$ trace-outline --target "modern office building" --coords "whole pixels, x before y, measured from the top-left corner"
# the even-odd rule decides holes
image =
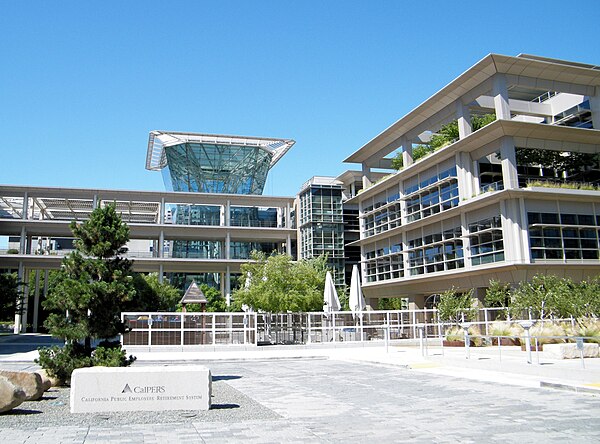
[[[408,297],[414,306],[424,307],[437,294],[453,287],[459,290],[476,289],[477,296],[482,297],[491,279],[517,284],[538,273],[550,273],[579,280],[600,274],[598,243],[600,228],[600,67],[528,55],[512,57],[493,54],[487,56],[347,158],[346,162],[360,164],[364,183],[362,191],[347,202],[358,205],[360,216],[360,239],[352,244],[360,247],[364,293],[367,298]],[[403,168],[374,184],[372,173],[379,168],[390,168],[394,152],[402,156]],[[447,139],[436,151],[417,159],[412,153],[428,151],[435,137]],[[478,130],[477,123],[494,120]],[[448,136],[454,127],[455,139]]]
[[[347,202],[362,189],[362,173],[357,171],[347,171],[337,177],[314,176],[302,185],[296,204],[298,215],[298,257],[304,259],[314,258],[325,253],[328,257],[328,263],[334,273],[334,281],[337,286],[350,285],[353,265],[360,263],[360,248],[352,243],[359,239],[359,229],[358,206]],[[374,173],[374,177],[384,177],[384,173]]]
[[[322,177],[314,176],[303,185],[299,194],[297,204],[299,216],[298,226],[299,230],[299,250],[298,257],[305,259],[313,258],[324,254],[328,255],[328,264],[333,270],[334,283],[339,286],[344,284],[345,279],[344,228],[344,216],[342,202],[342,184],[331,177]]]
[[[294,216],[295,197],[274,197],[261,195],[269,168],[295,143],[287,140],[180,133],[153,132],[150,136],[146,166],[150,169],[163,170],[165,180],[175,191],[156,192],[92,189],[75,189],[0,185],[0,236],[9,236],[16,249],[0,251],[0,270],[17,270],[24,283],[36,282],[32,297],[26,304],[22,325],[40,326],[40,302],[48,288],[39,288],[40,276],[47,270],[59,268],[63,256],[73,248],[69,222],[86,220],[94,208],[114,203],[129,227],[131,239],[127,256],[134,259],[134,270],[141,272],[158,272],[160,277],[168,275],[174,284],[185,288],[194,280],[217,286],[228,300],[241,264],[246,263],[252,250],[277,251],[295,256],[297,232]]]

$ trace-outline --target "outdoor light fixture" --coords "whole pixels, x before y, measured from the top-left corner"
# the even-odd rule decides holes
[[[532,363],[531,350],[531,340],[530,329],[534,324],[535,322],[531,320],[522,320],[524,321],[519,321],[519,325],[524,328],[525,332],[525,345],[527,353],[528,359],[527,357],[527,361],[530,365]]]

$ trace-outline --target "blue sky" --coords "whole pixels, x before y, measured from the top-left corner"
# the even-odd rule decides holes
[[[342,164],[343,159],[490,52],[515,55],[522,52],[600,65],[600,8],[592,2],[571,8],[565,1],[528,2],[438,1],[147,1],[0,1],[0,131],[2,135],[0,184],[157,190],[164,190],[161,174],[144,170],[148,132],[154,129],[223,134],[291,138],[298,142],[271,171],[265,194],[293,196],[312,175],[336,175],[357,165]]]

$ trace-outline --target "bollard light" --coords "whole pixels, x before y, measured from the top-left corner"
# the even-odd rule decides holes
[[[531,347],[531,342],[530,329],[534,324],[535,322],[531,320],[522,320],[524,321],[519,321],[519,325],[525,330],[525,344],[527,355],[527,360],[528,364],[532,364]]]

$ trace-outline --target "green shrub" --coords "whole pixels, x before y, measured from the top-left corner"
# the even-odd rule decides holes
[[[125,351],[120,346],[114,347],[115,346],[105,347],[99,346],[92,352],[91,359],[93,366],[116,367],[125,367],[131,365],[137,358],[131,355],[127,359]]]
[[[579,336],[591,338],[592,339],[586,339],[583,341],[587,342],[600,343],[600,320],[591,318],[589,319],[583,319],[579,320],[574,333]]]
[[[513,329],[509,322],[504,322],[496,321],[491,323],[489,328],[489,332],[491,336],[512,336]]]
[[[72,373],[75,369],[94,366],[117,367],[129,366],[137,359],[131,355],[127,358],[119,343],[114,343],[104,342],[92,352],[91,356],[87,356],[85,347],[78,343],[67,344],[63,347],[55,346],[39,349],[39,358],[34,361],[50,374],[49,375],[59,380],[63,384],[69,384]]]
[[[465,337],[463,328],[458,326],[451,326],[446,332],[445,337],[447,341],[459,341],[464,342]],[[473,325],[468,328],[468,332],[470,337],[470,341],[471,345],[476,346],[482,346],[484,341],[485,340],[481,337],[481,332],[479,326]]]
[[[39,358],[34,361],[47,371],[49,375],[61,381],[61,384],[69,384],[72,371],[78,368],[90,367],[92,364],[92,359],[85,355],[85,351],[83,346],[74,342],[73,344],[68,344],[63,347],[55,346],[39,349]]]
[[[470,338],[471,345],[479,347],[484,345],[484,338],[481,337],[481,331],[479,326],[477,325],[473,325],[468,328],[468,331]]]
[[[445,337],[447,341],[464,341],[464,330],[460,327],[457,326],[453,326],[446,330],[446,332]]]
[[[545,344],[549,344],[564,343],[567,341],[565,339],[553,338],[553,336],[566,336],[567,333],[562,325],[551,323],[546,322],[544,323],[537,324],[530,328],[530,334],[532,337],[532,343],[535,343],[535,337],[537,337],[538,345]]]

